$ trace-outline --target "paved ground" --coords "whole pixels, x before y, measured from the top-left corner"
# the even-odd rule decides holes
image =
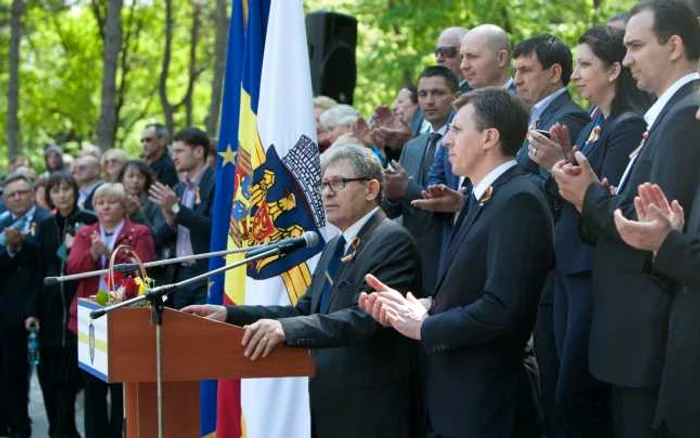
[[[32,438],[48,438],[48,423],[45,412],[41,390],[35,373],[31,380],[29,414],[32,421]],[[79,433],[84,437],[83,417],[83,398],[81,392],[78,397],[76,408],[76,421]]]

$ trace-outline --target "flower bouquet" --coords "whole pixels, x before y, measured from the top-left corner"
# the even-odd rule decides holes
[[[95,298],[96,304],[105,305],[112,305],[144,294],[155,285],[155,281],[147,276],[145,268],[143,263],[136,252],[129,245],[120,245],[112,252],[109,264],[108,273],[100,284],[106,284],[108,290],[99,289]],[[123,253],[140,267],[134,274],[126,275],[119,272],[114,272],[115,261],[119,253]]]

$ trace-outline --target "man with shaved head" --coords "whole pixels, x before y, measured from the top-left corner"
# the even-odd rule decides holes
[[[491,24],[485,24],[476,27],[464,35],[461,42],[460,53],[461,58],[460,69],[464,78],[473,89],[483,88],[488,86],[505,87],[510,91],[515,92],[512,80],[509,75],[510,55],[510,46],[507,33],[498,26]]]
[[[464,78],[460,68],[460,48],[462,38],[467,34],[468,30],[463,27],[454,26],[444,29],[441,33],[438,39],[435,49],[435,54],[436,64],[441,65],[448,68],[456,75],[460,82],[460,92],[465,93],[471,90],[471,87]]]

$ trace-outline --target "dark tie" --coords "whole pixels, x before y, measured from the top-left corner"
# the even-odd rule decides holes
[[[478,203],[472,191],[472,193],[468,197],[468,202],[465,204],[460,212],[456,222],[454,228],[453,236],[457,234],[466,216],[477,207]]]
[[[320,307],[321,313],[327,313],[334,283],[342,265],[342,261],[345,251],[345,244],[346,242],[342,234],[338,238],[334,252],[329,261],[324,272],[323,285],[320,298]]]
[[[423,158],[422,181],[426,181],[430,169],[436,153],[437,146],[442,136],[440,133],[435,132],[430,134],[428,139]]]

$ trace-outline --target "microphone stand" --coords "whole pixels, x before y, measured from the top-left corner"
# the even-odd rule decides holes
[[[90,319],[97,319],[115,310],[142,302],[147,300],[151,305],[151,322],[155,325],[156,331],[156,375],[158,430],[158,438],[164,438],[164,419],[162,385],[162,328],[165,297],[175,289],[207,278],[253,261],[282,254],[284,248],[277,247],[266,251],[258,253],[249,257],[176,283],[154,287],[142,295],[90,312]]]
[[[257,251],[264,250],[269,245],[258,245],[250,247],[230,249],[219,251],[165,259],[144,263],[144,268],[148,268],[178,263],[194,261],[201,259],[230,255],[240,253],[244,253],[255,252],[257,255]],[[51,286],[59,282],[63,282],[104,275],[109,274],[109,268],[81,273],[66,275],[58,277],[46,277],[44,280],[45,285]],[[139,265],[135,263],[127,263],[125,264],[119,264],[114,266],[114,272],[124,272],[139,270]]]

